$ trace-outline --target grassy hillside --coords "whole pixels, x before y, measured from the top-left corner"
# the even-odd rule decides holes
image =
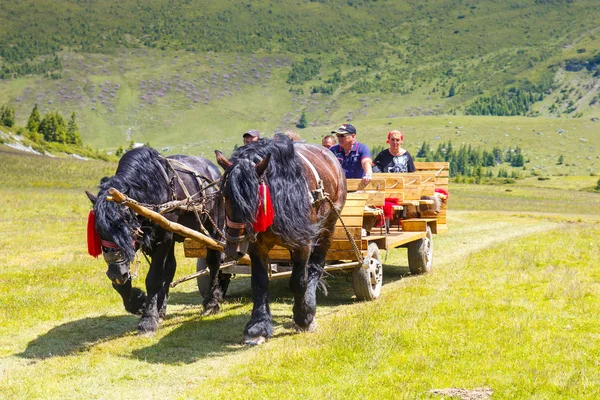
[[[549,172],[587,174],[593,171],[598,144],[597,123],[590,120],[600,117],[600,80],[596,63],[600,42],[597,24],[600,14],[593,0],[532,0],[509,3],[486,0],[471,4],[459,0],[397,1],[305,1],[292,5],[284,1],[256,0],[245,4],[235,1],[159,0],[149,3],[100,1],[95,2],[45,1],[0,4],[0,53],[5,79],[0,80],[0,103],[16,108],[17,124],[24,125],[35,102],[42,113],[59,109],[66,116],[75,110],[85,144],[112,151],[132,141],[148,143],[164,151],[211,155],[214,149],[231,150],[245,130],[254,127],[268,134],[293,128],[303,112],[310,126],[300,133],[314,143],[339,123],[352,121],[369,145],[382,144],[382,138],[390,127],[404,127],[409,137],[408,148],[414,151],[422,140],[455,140],[455,131],[439,128],[457,121],[474,145],[498,141],[508,126],[527,125],[527,130],[549,134],[570,125],[587,134],[551,143],[550,152],[535,144],[523,148]],[[535,117],[533,121],[455,116],[464,114],[474,104],[509,101],[512,95],[506,91],[517,86],[536,99],[522,112]],[[555,171],[553,159],[565,148],[576,167]],[[506,147],[529,142],[530,136],[510,133],[501,144]],[[27,74],[27,68],[46,62],[41,74]],[[583,137],[589,145],[584,151],[570,147]],[[45,15],[33,24],[29,23],[36,15]]]
[[[240,345],[243,329],[251,310],[250,280],[242,276],[233,280],[221,315],[200,317],[200,299],[194,282],[183,283],[171,292],[168,315],[155,337],[136,336],[137,317],[126,314],[104,273],[106,265],[86,254],[85,227],[90,204],[82,190],[92,190],[103,176],[114,172],[114,163],[53,159],[0,151],[0,266],[0,398],[224,398],[441,398],[430,393],[432,389],[489,387],[498,398],[597,399],[599,394],[597,312],[599,305],[599,195],[580,191],[596,182],[593,178],[556,177],[548,181],[525,180],[510,188],[463,185],[450,185],[449,233],[435,237],[434,273],[413,278],[408,273],[406,249],[392,250],[385,261],[383,294],[377,302],[355,302],[346,275],[328,277],[330,295],[318,297],[318,330],[313,334],[296,334],[290,329],[291,299],[287,280],[272,281],[271,294],[275,336],[263,346],[251,348]],[[184,259],[179,247],[177,278],[195,270],[193,259]],[[136,286],[142,286],[146,267],[142,265]]]

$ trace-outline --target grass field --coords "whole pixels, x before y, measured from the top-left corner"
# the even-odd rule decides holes
[[[382,297],[374,302],[357,302],[344,275],[328,277],[330,296],[319,296],[318,328],[315,334],[295,334],[289,327],[292,299],[285,280],[273,281],[271,291],[275,336],[264,345],[250,348],[241,345],[243,327],[251,310],[249,279],[240,276],[233,281],[222,314],[201,318],[200,299],[194,283],[181,284],[171,294],[167,318],[154,338],[136,336],[137,317],[126,314],[104,273],[105,263],[86,254],[85,227],[90,204],[83,191],[93,190],[101,178],[114,172],[114,164],[50,159],[0,151],[0,203],[0,374],[0,398],[280,398],[434,398],[431,389],[490,387],[494,398],[541,399],[597,399],[600,395],[600,341],[596,314],[600,303],[600,215],[598,194],[580,191],[594,184],[590,177],[555,177],[546,181],[527,179],[516,185],[492,186],[450,185],[449,233],[435,237],[434,272],[426,276],[409,276],[405,249],[391,251],[385,264]],[[180,257],[177,278],[194,271],[194,261]],[[143,286],[143,274],[134,285]]]

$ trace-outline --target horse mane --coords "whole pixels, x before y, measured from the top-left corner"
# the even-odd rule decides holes
[[[100,190],[97,201],[94,207],[96,215],[96,226],[101,237],[112,240],[118,245],[126,259],[130,261],[135,257],[135,250],[131,246],[133,238],[130,228],[138,228],[142,225],[136,218],[133,212],[126,207],[107,200],[108,189],[113,187],[132,198],[143,203],[160,204],[168,201],[168,187],[161,169],[162,161],[158,152],[154,149],[144,146],[126,152],[120,160],[115,175],[101,181]],[[151,236],[155,230],[149,227],[144,227],[144,233],[141,245],[147,250],[151,245]],[[124,224],[122,218],[127,222]]]
[[[273,207],[275,212],[272,230],[285,244],[293,248],[299,248],[311,243],[317,232],[317,226],[311,222],[312,203],[309,196],[307,182],[303,172],[302,163],[295,151],[293,143],[287,136],[279,134],[272,139],[263,138],[239,148],[234,152],[230,160],[233,165],[224,173],[223,182],[227,182],[221,189],[236,207],[242,218],[242,222],[252,224],[255,219],[258,202],[258,192],[259,178],[256,174],[254,166],[270,153],[271,157],[264,178],[265,183],[269,185]]]

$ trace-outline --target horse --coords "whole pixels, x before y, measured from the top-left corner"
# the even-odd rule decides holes
[[[102,178],[97,197],[85,191],[93,205],[94,219],[91,224],[99,236],[100,244],[95,256],[102,254],[108,266],[106,274],[112,282],[112,286],[122,298],[125,310],[133,314],[142,314],[137,330],[141,334],[152,334],[157,330],[161,320],[165,318],[170,284],[176,271],[176,260],[174,254],[174,244],[183,240],[181,236],[165,230],[156,224],[135,214],[132,210],[107,199],[107,191],[112,187],[141,203],[155,206],[174,203],[192,196],[195,204],[200,203],[204,206],[199,212],[174,206],[167,210],[161,210],[165,218],[196,230],[201,230],[200,222],[207,233],[215,239],[224,226],[224,215],[222,203],[217,187],[210,184],[222,177],[217,166],[206,158],[180,155],[163,157],[154,149],[144,146],[126,152],[119,161],[115,176]],[[218,312],[228,282],[219,281],[218,274],[222,253],[208,248],[206,259],[211,278],[208,292],[203,301],[204,315]],[[130,266],[139,248],[151,260],[145,283],[147,295],[141,289],[133,287]]]
[[[297,331],[314,331],[316,327],[316,291],[322,276],[336,221],[346,199],[346,179],[339,162],[329,150],[321,146],[293,142],[285,135],[277,135],[272,139],[262,139],[238,148],[229,160],[217,149],[217,162],[225,171],[221,180],[221,191],[224,201],[226,220],[225,243],[225,254],[237,260],[247,253],[251,260],[251,284],[254,304],[250,319],[244,329],[245,344],[253,345],[262,343],[272,335],[273,327],[268,291],[270,262],[269,251],[275,244],[289,249],[292,271],[289,284],[294,297],[293,322]]]

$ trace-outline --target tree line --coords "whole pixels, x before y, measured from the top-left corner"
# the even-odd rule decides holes
[[[39,111],[36,103],[31,112],[26,126],[31,138],[35,141],[39,143],[39,137],[43,138],[45,141],[71,145],[82,146],[82,140],[80,134],[79,127],[76,121],[76,112],[72,113],[68,121],[58,111],[54,112],[48,112],[42,118]]]
[[[499,168],[495,177],[492,168],[506,163],[511,167],[520,168],[524,167],[526,161],[523,155],[522,150],[519,146],[513,148],[509,147],[504,150],[496,146],[491,150],[474,148],[470,145],[462,144],[457,150],[450,141],[439,144],[435,150],[430,145],[428,142],[424,142],[415,156],[426,161],[443,162],[449,162],[450,172],[450,177],[474,177],[480,179],[484,177],[493,178],[516,178],[520,177],[519,172],[514,170],[509,174],[505,168]]]
[[[73,145],[81,147],[83,143],[80,134],[80,129],[76,121],[76,112],[72,113],[68,121],[58,111],[46,113],[42,118],[36,103],[31,112],[27,122],[26,129],[29,134],[29,138],[38,144],[42,139],[47,142]],[[0,107],[0,124],[10,128],[16,125],[14,109],[6,104]]]

